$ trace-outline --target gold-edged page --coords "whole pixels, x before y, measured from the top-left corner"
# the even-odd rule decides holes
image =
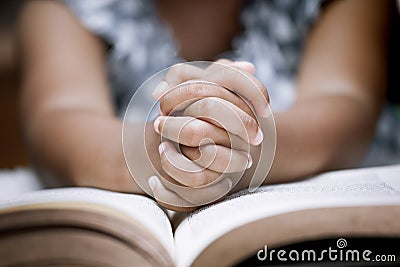
[[[359,169],[331,172],[298,182],[278,185],[264,186],[260,188],[254,193],[249,194],[244,191],[236,193],[223,202],[203,208],[191,214],[180,223],[175,232],[175,244],[178,267],[192,265],[206,248],[221,237],[247,224],[278,215],[310,210],[353,207],[395,207],[397,211],[400,204],[400,194],[398,185],[394,184],[396,177],[400,177],[400,165],[395,166]],[[225,248],[240,245],[241,240],[237,240],[237,244],[232,240]],[[220,250],[220,256],[227,255],[229,251]],[[296,220],[292,218],[292,225],[296,224]],[[267,228],[262,228],[262,232],[268,232]],[[308,220],[314,220],[311,216]],[[248,233],[253,235],[258,233]]]

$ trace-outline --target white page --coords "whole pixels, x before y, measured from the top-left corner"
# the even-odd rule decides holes
[[[9,199],[10,197],[14,197],[22,194],[35,191],[40,190],[44,188],[44,186],[42,182],[30,168],[18,168],[11,170],[0,170],[0,202]]]
[[[265,186],[259,189],[256,193],[250,194],[238,193],[231,196],[225,201],[198,211],[186,218],[178,227],[175,232],[175,243],[177,259],[177,266],[188,266],[206,247],[220,236],[244,224],[266,217],[293,211],[315,208],[378,205],[400,205],[400,165],[392,167],[384,167],[332,172],[320,175],[304,181],[288,184]]]
[[[173,260],[175,256],[173,235],[170,222],[167,216],[161,208],[152,200],[146,197],[137,195],[112,192],[98,189],[88,188],[63,188],[61,189],[53,189],[38,191],[21,195],[12,199],[0,203],[0,209],[11,207],[15,207],[23,205],[64,202],[73,203],[90,203],[103,205],[117,210],[137,221],[146,227],[161,243],[165,247]]]

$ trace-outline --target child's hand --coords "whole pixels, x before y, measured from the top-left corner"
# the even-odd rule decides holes
[[[219,98],[209,97],[200,100],[188,106],[184,111],[182,116],[161,116],[157,118],[154,124],[156,132],[163,137],[180,144],[180,148],[184,155],[180,154],[171,143],[165,142],[160,145],[161,166],[166,173],[183,185],[193,187],[203,186],[211,183],[218,179],[224,173],[242,172],[251,167],[252,161],[249,144],[258,145],[263,141],[263,134],[255,119],[230,102]],[[192,161],[186,160],[185,156]]]
[[[173,144],[169,142],[165,142],[160,145],[161,166],[169,177],[163,177],[173,183],[161,183],[156,176],[152,178],[151,184],[155,197],[162,202],[180,203],[184,206],[194,206],[214,201],[228,193],[232,187],[232,179],[235,173],[241,174],[252,165],[249,144],[258,145],[263,141],[263,135],[247,102],[236,94],[243,96],[253,104],[259,114],[263,116],[267,115],[268,95],[264,86],[253,77],[254,68],[251,63],[236,63],[224,60],[218,62],[231,65],[213,64],[205,70],[186,64],[177,65],[171,69],[161,84],[154,92],[154,97],[160,97],[160,113],[166,115],[180,114],[184,116],[161,116],[154,122],[155,130],[164,137],[179,144],[183,155],[179,153]],[[185,83],[189,79],[209,82]],[[175,186],[176,182],[187,187]],[[175,85],[179,85],[170,91]]]
[[[206,69],[202,69],[190,64],[178,64],[170,68],[164,79],[155,89],[153,93],[154,97],[160,100],[162,114],[167,114],[180,103],[188,101],[187,103],[194,102],[201,98],[210,97],[219,97],[228,100],[232,100],[232,98],[226,99],[227,95],[225,91],[205,90],[208,88],[197,90],[192,90],[185,92],[185,90],[179,90],[176,86],[185,82],[193,80],[202,80],[217,84],[231,92],[236,93],[250,102],[260,116],[265,117],[269,115],[268,107],[269,99],[268,93],[264,85],[253,76],[255,69],[251,63],[247,62],[234,62],[225,59],[217,61]],[[168,92],[176,91],[179,93],[173,94],[169,98]]]

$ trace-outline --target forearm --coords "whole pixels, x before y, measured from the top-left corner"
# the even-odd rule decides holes
[[[125,163],[121,144],[122,122],[118,117],[99,115],[91,111],[77,110],[57,110],[32,117],[25,124],[26,139],[33,163],[41,174],[50,179],[62,180],[68,184],[83,186],[88,186],[128,192],[143,193],[131,177]]]
[[[387,41],[391,1],[375,1],[331,1],[325,7],[318,21],[309,34],[297,79],[298,93],[298,100],[294,106],[286,112],[275,114],[278,138],[277,149],[274,164],[267,182],[275,182],[291,180],[327,170],[356,166],[363,158],[371,140],[379,114],[385,98],[386,76]]]
[[[287,111],[275,113],[274,117],[277,131],[277,141],[275,157],[270,171],[264,183],[268,184],[293,181],[324,171],[355,166],[362,160],[367,150],[373,135],[378,112],[363,102],[354,97],[339,94],[318,97],[297,102]],[[256,166],[248,170],[240,183],[234,191],[247,188]],[[258,158],[258,149],[253,149],[253,157]],[[267,136],[264,142],[268,142]]]
[[[333,95],[312,99],[295,104],[292,108],[285,112],[275,114],[277,133],[277,148],[274,162],[267,182],[279,182],[291,180],[324,171],[355,166],[362,160],[369,146],[374,130],[377,114],[372,108],[352,97],[345,95]]]

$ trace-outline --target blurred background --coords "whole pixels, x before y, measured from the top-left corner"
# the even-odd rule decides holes
[[[27,158],[24,150],[23,145],[19,122],[19,108],[17,102],[19,92],[17,62],[17,57],[15,41],[15,25],[18,12],[23,2],[22,0],[15,0],[11,1],[0,1],[0,126],[0,168],[10,168],[16,166],[27,165]]]

